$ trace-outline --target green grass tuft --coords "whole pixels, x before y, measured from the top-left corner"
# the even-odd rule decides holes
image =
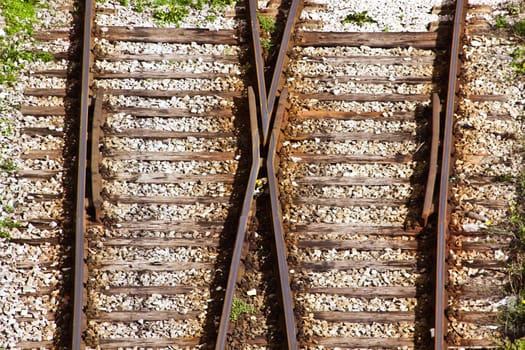
[[[232,306],[230,318],[232,321],[236,321],[244,314],[248,313],[252,314],[256,311],[254,306],[245,302],[244,300],[238,298],[234,298],[232,302]]]
[[[257,15],[260,27],[262,31],[267,33],[270,34],[274,33],[274,32],[276,28],[276,22],[274,18],[262,15],[263,14],[258,13]]]
[[[158,0],[134,0],[133,9],[138,12],[143,12],[145,7],[153,8],[153,17],[157,20],[159,24],[172,24],[179,26],[189,14],[191,10],[199,11],[204,9],[206,4],[209,6],[210,12],[206,20],[210,22],[214,21],[217,17],[218,12],[223,10],[225,6],[235,4],[238,0]]]
[[[13,83],[17,78],[18,73],[25,65],[25,63],[40,59],[44,61],[48,61],[53,59],[52,55],[48,53],[36,53],[30,52],[22,48],[22,44],[29,41],[36,21],[36,8],[38,4],[37,0],[2,0],[0,4],[1,11],[6,21],[6,27],[4,28],[5,36],[0,37],[0,61],[2,64],[0,67],[0,84]]]
[[[525,18],[524,18],[514,24],[513,28],[517,35],[521,36],[525,36]]]
[[[508,224],[508,230],[514,234],[514,239],[512,245],[512,250],[509,259],[509,264],[507,268],[509,284],[508,292],[509,296],[508,303],[502,307],[500,320],[503,337],[502,349],[509,350],[524,350],[525,342],[525,206],[524,202],[525,198],[525,172],[524,172],[515,177],[514,181],[517,188],[517,194],[516,201],[510,206],[510,219]]]
[[[341,22],[343,24],[355,24],[361,27],[362,26],[366,23],[376,23],[378,22],[369,16],[367,11],[361,11],[363,12],[358,12],[347,15]]]
[[[0,165],[0,169],[4,171],[9,172],[16,170],[17,170],[17,168],[13,161],[10,159],[6,159],[8,160],[4,160]]]
[[[507,19],[503,16],[497,16],[495,20],[495,26],[498,28],[506,28],[508,25],[509,24]]]

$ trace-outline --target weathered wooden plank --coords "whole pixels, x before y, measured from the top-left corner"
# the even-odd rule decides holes
[[[359,155],[319,154],[295,152],[290,154],[290,156],[294,162],[324,163],[354,163],[358,164],[369,163],[381,163],[385,164],[390,163],[407,163],[413,160],[413,155],[401,155],[389,156],[369,155],[365,154]]]
[[[467,20],[468,24],[464,31],[470,35],[475,33],[477,34],[483,31],[486,31],[492,29],[491,23],[484,18],[480,18],[472,17]],[[451,31],[454,23],[450,20],[445,21],[433,21],[428,24],[428,31]]]
[[[309,110],[307,111],[299,111],[290,118],[317,119],[327,119],[350,120],[356,120],[358,121],[379,119],[389,121],[398,121],[413,120],[420,116],[415,111],[409,112],[404,111],[400,112],[364,112],[342,111]]]
[[[327,185],[334,186],[389,186],[403,184],[408,184],[411,180],[407,178],[379,177],[369,177],[347,176],[307,176],[303,177],[299,177],[295,178],[295,182],[302,185],[317,185],[321,184],[325,186]]]
[[[30,193],[27,198],[29,201],[31,197],[35,202],[55,201],[63,198],[63,193]]]
[[[315,9],[326,10],[328,7],[328,5],[311,0],[305,0],[303,9]]]
[[[121,271],[125,272],[140,271],[162,271],[175,272],[193,269],[202,270],[208,270],[213,269],[215,263],[189,262],[158,262],[134,260],[126,261],[120,261],[108,259],[106,260],[102,260],[95,268],[101,271]]]
[[[414,240],[372,240],[362,241],[340,240],[326,240],[300,240],[296,243],[298,248],[334,249],[355,249],[363,251],[375,251],[388,249],[417,250],[421,242]]]
[[[411,85],[418,84],[429,84],[438,80],[437,76],[420,77],[404,76],[366,76],[344,75],[340,76],[328,75],[321,75],[317,76],[313,75],[303,75],[300,79],[309,79],[322,82],[332,82],[340,84],[341,83],[354,82],[357,84],[407,84]]]
[[[19,349],[38,349],[47,348],[51,349],[55,347],[55,344],[56,346],[55,340],[44,340],[40,341],[23,341],[16,343],[16,348]],[[33,322],[36,320],[32,320]],[[30,322],[32,321],[27,321]]]
[[[124,311],[102,312],[98,312],[93,315],[90,315],[90,320],[102,321],[121,322],[151,321],[158,321],[173,320],[182,321],[190,319],[196,319],[200,312],[195,311],[186,313],[181,313],[178,311],[156,311],[136,310],[131,311]]]
[[[197,287],[183,286],[125,286],[121,287],[110,287],[109,289],[103,288],[100,289],[100,292],[107,295],[125,294],[128,295],[149,295],[153,294],[166,295],[172,295],[185,294],[189,293],[193,291],[201,291],[201,289]]]
[[[490,251],[500,249],[510,249],[510,242],[474,242],[462,241],[460,237],[454,236],[460,240],[460,243],[458,248],[464,251]],[[454,249],[454,245],[451,245],[451,249]]]
[[[472,94],[467,96],[467,98],[474,102],[507,102],[508,98],[504,95],[495,95],[497,94],[489,95],[476,95]]]
[[[55,261],[47,260],[43,259],[39,259],[36,261],[20,261],[16,262],[15,267],[15,268],[20,269],[33,269],[37,268],[42,269],[51,269],[51,268],[55,269],[57,268],[59,263]]]
[[[141,247],[150,248],[154,248],[162,246],[163,248],[180,247],[219,247],[219,239],[211,237],[203,239],[193,239],[169,238],[137,237],[139,238],[105,238],[103,242],[104,246]],[[96,245],[98,243],[92,242]]]
[[[316,337],[313,338],[314,342],[307,344],[313,347],[317,347],[320,345],[326,346],[341,347],[342,349],[355,348],[363,349],[372,348],[377,348],[392,349],[404,347],[412,348],[415,344],[413,338],[406,337],[400,338],[383,338],[361,337]]]
[[[51,244],[52,245],[60,245],[61,243],[58,236],[51,236],[53,237],[37,238],[10,238],[9,241],[11,243],[21,244],[25,244],[33,246],[39,246]],[[35,295],[45,295],[50,294],[40,289]],[[18,229],[18,230],[22,231],[26,228],[23,227]],[[22,295],[27,295],[30,293],[22,293]],[[56,227],[59,229],[62,227],[58,226]]]
[[[508,209],[509,207],[509,201],[507,200],[486,200],[470,199],[468,200],[463,200],[463,202],[470,203],[488,208],[495,209]]]
[[[185,197],[181,196],[142,196],[120,195],[113,195],[111,196],[104,196],[107,201],[113,202],[117,202],[127,204],[162,204],[183,205],[204,204],[227,203],[231,202],[229,197],[194,196],[189,196]]]
[[[294,204],[299,204],[318,205],[334,207],[396,207],[404,205],[408,203],[410,199],[399,200],[393,199],[375,198],[371,199],[367,198],[358,199],[350,198],[331,198],[311,197],[307,197],[301,196],[294,199]]]
[[[435,184],[437,179],[438,159],[440,128],[440,120],[441,104],[439,96],[437,93],[432,93],[432,128],[430,154],[429,167],[426,186],[425,189],[425,194],[423,202],[423,208],[421,213],[421,217],[423,220],[423,226],[427,226],[428,218],[434,211],[434,196]]]
[[[457,342],[458,349],[462,347],[466,348],[479,349],[497,349],[501,347],[501,343],[494,338],[495,339],[458,339],[458,344]]]
[[[41,319],[40,317],[35,315],[35,316],[29,315],[31,316],[16,316],[15,314],[15,319],[19,322],[33,322]],[[47,312],[44,316],[45,319],[49,321],[54,321],[55,319],[55,313],[51,312]],[[38,310],[33,311],[38,314],[42,311]],[[31,313],[32,310],[27,310]]]
[[[313,312],[314,318],[324,320],[330,322],[339,322],[362,323],[370,323],[368,322],[383,323],[408,322],[415,322],[415,312],[396,311],[386,312],[348,312],[319,311]]]
[[[230,138],[234,136],[232,132],[180,132],[176,131],[154,130],[146,128],[141,128],[125,129],[117,131],[106,128],[104,128],[104,136],[112,136],[148,139],[165,139],[169,138],[174,139],[185,139],[191,137],[201,139],[222,138]]]
[[[197,59],[202,62],[215,62],[235,64],[240,62],[239,56],[217,55],[199,55],[170,53],[150,54],[113,54],[110,53],[97,56],[98,60],[103,60],[111,62],[134,61],[145,61],[149,62],[156,61],[183,62]]]
[[[501,313],[495,312],[472,312],[460,311],[454,315],[458,321],[476,324],[485,326],[492,325],[499,325],[500,321]]]
[[[346,223],[311,223],[307,224],[293,225],[291,229],[296,232],[301,233],[328,233],[351,234],[376,235],[401,236],[407,235],[410,236],[419,234],[422,229],[411,229],[400,226],[388,226],[366,225],[361,224],[357,225],[354,225]]]
[[[294,141],[299,141],[316,138],[325,141],[347,141],[351,140],[360,141],[364,141],[369,140],[374,141],[397,142],[401,142],[413,139],[414,137],[411,132],[374,133],[368,132],[332,132],[328,133],[316,132],[310,133],[299,133],[295,135],[285,137],[289,140]]]
[[[171,221],[149,220],[143,221],[128,221],[114,224],[112,228],[118,230],[141,231],[166,231],[187,232],[196,231],[200,232],[205,231],[218,231],[224,229],[224,223],[215,221]]]
[[[50,179],[60,173],[60,171],[56,170],[40,170],[25,169],[21,170],[17,170],[16,173],[18,177],[28,179]]]
[[[366,269],[386,271],[390,270],[409,269],[417,269],[417,261],[368,261],[370,260],[360,261],[349,260],[347,261],[326,261],[304,262],[298,263],[297,267],[302,271],[308,270],[315,271],[343,270],[358,269]]]
[[[154,151],[148,152],[133,153],[126,151],[120,151],[112,150],[110,151],[106,151],[104,155],[115,159],[124,160],[160,161],[226,161],[235,159],[235,152],[152,152]]]
[[[417,296],[417,291],[415,286],[382,286],[380,287],[356,287],[334,288],[323,288],[319,287],[313,288],[305,288],[303,292],[314,293],[343,295],[349,297],[372,298],[380,297],[387,298],[385,297],[409,298],[413,298]]]
[[[101,128],[104,123],[103,112],[102,114],[103,98],[105,93],[105,89],[98,89],[96,96],[93,111],[93,118],[91,126],[91,153],[90,164],[92,204],[94,209],[94,221],[99,222],[101,218],[103,209],[102,210],[103,200],[101,196],[102,188],[102,176],[100,172],[100,165],[102,161],[102,154],[100,150],[100,142],[103,135]]]
[[[24,95],[29,96],[54,96],[65,97],[66,95],[66,89],[64,88],[53,89],[43,88],[26,88],[24,91]]]
[[[462,261],[462,265],[466,267],[475,268],[496,269],[506,269],[508,264],[506,261],[494,260],[490,261],[484,260],[470,260],[466,261]]]
[[[301,46],[350,46],[354,47],[365,46],[376,48],[384,48],[411,47],[421,49],[431,49],[439,47],[445,47],[449,42],[449,38],[440,35],[436,32],[369,32],[365,33],[359,32],[328,32],[306,31],[302,31],[297,34],[295,44]]]
[[[44,30],[41,30],[43,31],[38,30],[32,33],[31,37],[38,41],[50,41],[60,39],[64,39],[62,40],[68,41],[70,40],[71,32],[70,30],[58,29],[48,29]]]
[[[39,116],[66,116],[65,106],[34,106],[22,105],[20,110],[22,114],[26,115]]]
[[[468,178],[468,181],[470,185],[476,185],[480,186],[493,184],[500,181],[500,178],[496,176],[473,176]]]
[[[96,72],[93,74],[95,79],[207,79],[214,80],[218,78],[226,78],[235,75],[230,73],[205,73],[183,72],[173,72],[147,71],[125,72],[115,72],[106,71],[102,72]]]
[[[171,97],[178,96],[176,97],[195,96],[219,96],[225,98],[230,98],[242,96],[242,92],[238,91],[217,91],[195,90],[179,90],[167,89],[163,90],[139,89],[109,89],[105,91],[109,95],[139,96],[144,97]]]
[[[26,151],[21,154],[21,159],[40,159],[61,160],[63,157],[62,150],[58,150],[54,149],[56,150],[32,150]]]
[[[152,347],[169,347],[174,345],[172,344],[177,344],[177,346],[196,346],[201,344],[201,338],[146,338],[142,337],[140,338],[119,338],[103,339],[99,339],[98,342],[104,349],[119,349],[133,347],[133,348]]]
[[[167,118],[186,117],[210,117],[233,116],[233,111],[229,108],[208,110],[208,111],[201,113],[192,113],[189,109],[173,108],[149,108],[131,107],[127,107],[109,106],[107,110],[114,113],[123,113],[131,115],[137,117],[163,117]]]
[[[294,93],[300,100],[313,99],[320,101],[344,101],[367,102],[372,102],[376,101],[385,102],[419,102],[430,101],[430,94],[376,94],[363,93],[345,94],[336,95],[328,93]]]
[[[467,8],[470,15],[471,14],[488,14],[492,13],[493,9],[490,5],[476,4],[468,4]],[[434,14],[448,15],[453,13],[455,8],[455,4],[449,3],[451,4],[447,4],[437,5],[432,7],[431,13]]]
[[[236,30],[223,30],[213,31],[206,29],[172,28],[155,28],[143,27],[113,26],[109,27],[103,26],[98,29],[100,37],[110,42],[115,41],[149,42],[160,43],[182,43],[189,44],[193,43],[204,44],[223,44],[236,45],[242,43]]]
[[[196,182],[205,183],[226,183],[231,184],[234,180],[233,174],[198,175],[179,175],[168,173],[126,173],[122,172],[113,175],[105,177],[105,179],[113,181],[126,181],[146,184],[150,183],[161,184],[184,183]]]
[[[481,285],[472,285],[466,284],[462,285],[454,291],[455,293],[455,297],[460,300],[465,299],[478,299],[482,298],[493,299],[495,298],[500,299],[506,295],[505,286],[491,285],[493,284],[488,283]]]
[[[53,77],[60,78],[64,78],[64,79],[68,77],[68,71],[64,69],[47,69],[43,70],[38,70],[33,73],[33,74],[41,76]]]
[[[60,131],[46,127],[22,127],[20,130],[21,133],[26,135],[33,136],[62,136],[64,135],[64,131]]]
[[[389,65],[433,65],[438,57],[432,56],[412,56],[408,55],[390,56],[372,56],[352,55],[344,56],[340,55],[336,56],[332,55],[306,56],[302,53],[301,54],[302,60],[329,64],[333,66],[340,64],[353,64],[358,63],[362,64]]]

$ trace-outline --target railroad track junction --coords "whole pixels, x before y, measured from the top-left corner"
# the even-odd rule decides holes
[[[465,43],[488,28],[476,15],[491,9],[462,0],[431,9],[448,19],[429,31],[374,31],[366,32],[322,30],[323,16],[307,15],[328,9],[329,4],[301,1],[271,2],[264,12],[256,0],[236,3],[227,17],[232,29],[180,28],[110,24],[103,19],[117,11],[88,0],[75,13],[76,3],[65,6],[73,15],[74,30],[40,30],[36,36],[41,42],[72,41],[54,51],[54,67],[34,72],[34,79],[53,80],[56,87],[27,87],[21,112],[29,125],[20,131],[24,138],[38,139],[38,147],[23,152],[24,166],[17,176],[42,188],[31,196],[42,213],[25,219],[35,233],[33,238],[12,238],[12,243],[53,251],[57,259],[42,261],[55,281],[30,287],[22,294],[33,301],[44,295],[60,295],[70,301],[55,307],[51,319],[59,325],[71,324],[71,331],[52,330],[53,335],[21,340],[14,347],[90,349],[441,349],[494,347],[498,317],[494,308],[479,305],[494,304],[506,274],[504,254],[510,248],[507,236],[479,230],[488,224],[491,210],[500,217],[508,206],[502,199],[469,197],[471,191],[499,192],[491,187],[504,182],[499,174],[469,169],[469,164],[514,167],[516,161],[488,150],[484,156],[457,146],[476,127],[458,115],[468,115],[472,103],[485,109],[491,124],[504,124],[513,118],[496,111],[509,100],[504,93],[477,91],[468,58],[475,55]],[[271,34],[263,23],[276,16],[280,28]],[[473,174],[467,179],[458,174],[458,163]],[[31,277],[35,265],[19,262]],[[61,208],[55,217],[44,213],[51,207]],[[17,315],[19,322],[32,322],[30,315]],[[58,228],[73,240],[51,233]]]

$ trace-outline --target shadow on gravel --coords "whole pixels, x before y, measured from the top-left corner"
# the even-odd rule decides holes
[[[415,350],[425,350],[433,347],[434,340],[431,331],[434,327],[434,318],[428,315],[434,315],[435,291],[435,260],[437,215],[440,169],[442,151],[440,146],[438,153],[438,169],[434,193],[434,213],[429,217],[427,225],[417,237],[417,270],[420,274],[416,281],[416,295],[417,303],[415,311],[416,315],[415,332]],[[408,218],[404,225],[408,228],[419,225],[423,226],[421,215],[429,168],[430,152],[430,143],[432,132],[432,105],[427,106],[421,106],[417,108],[416,119],[419,140],[424,146],[416,153],[415,158],[419,163],[411,179],[411,184],[416,189],[410,201]],[[446,88],[448,80],[448,68],[449,54],[447,46],[450,40],[450,27],[445,25],[438,28],[438,43],[448,43],[443,47],[435,49],[436,55],[432,77],[435,87],[435,92],[439,93],[442,108],[440,124],[441,130],[444,123],[444,106],[446,95]]]
[[[64,142],[65,146],[62,153],[64,166],[63,180],[64,197],[62,226],[63,230],[62,240],[59,244],[61,248],[61,255],[64,260],[61,264],[65,267],[72,267],[74,261],[76,193],[77,161],[79,131],[81,74],[80,70],[82,59],[82,46],[84,3],[76,1],[73,6],[78,7],[78,11],[71,10],[72,20],[72,25],[69,35],[70,46],[64,57],[68,62],[66,81],[66,91],[64,99],[65,114],[64,123]],[[71,333],[73,302],[74,269],[62,269],[63,277],[62,285],[58,299],[62,301],[57,304],[56,321],[57,326],[53,337],[56,349],[67,349],[71,347]]]
[[[225,291],[236,235],[240,212],[242,205],[249,175],[251,162],[251,150],[250,131],[248,107],[247,99],[238,98],[233,101],[236,108],[233,112],[235,116],[234,126],[238,136],[237,140],[238,153],[239,161],[237,171],[235,174],[230,202],[232,205],[225,222],[224,228],[220,235],[219,247],[217,249],[218,253],[214,269],[214,276],[210,288],[210,300],[208,307],[204,328],[204,334],[201,339],[201,344],[205,344],[204,349],[214,349],[220,318],[222,312],[223,302]]]
[[[432,239],[432,229],[424,228],[416,238],[417,246],[417,251],[416,270],[419,274],[415,282],[416,291],[415,324],[414,337],[415,349],[427,349],[431,348],[430,330],[433,326],[432,321],[428,316],[433,314],[433,310],[432,297],[433,289],[431,284],[433,271],[433,261],[434,257],[432,253],[433,246]],[[409,200],[407,219],[404,224],[408,230],[422,226],[423,224],[421,217],[425,192],[426,182],[428,176],[430,152],[430,141],[432,130],[431,120],[432,120],[432,106],[418,106],[416,109],[417,139],[418,143],[423,146],[416,152],[414,158],[417,163],[413,176],[410,179],[410,183],[414,190]],[[433,225],[434,216],[431,216],[429,222]]]

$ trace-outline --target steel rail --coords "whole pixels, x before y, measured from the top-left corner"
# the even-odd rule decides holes
[[[94,4],[92,0],[86,0],[84,6],[83,41],[83,46],[81,86],[81,97],[77,171],[75,231],[75,251],[74,284],[73,319],[72,328],[72,350],[80,350],[83,346],[82,332],[83,330],[83,308],[84,302],[83,298],[84,262],[84,241],[85,219],[85,200],[86,178],[88,132],[89,107],[90,99],[89,93],[90,85],[91,39],[93,20],[93,10]]]
[[[268,134],[272,119],[278,89],[282,78],[285,61],[289,48],[292,34],[302,1],[298,0],[293,0],[289,11],[278,54],[276,63],[273,69],[271,85],[267,95],[260,99],[260,103],[267,103],[266,109],[261,105],[261,119],[263,134],[263,140],[262,149],[267,151],[266,168],[267,172],[274,240],[277,258],[282,307],[284,315],[287,344],[287,349],[292,350],[298,349],[297,333],[296,328],[292,295],[291,291],[283,224],[282,212],[279,200],[279,192],[276,172],[277,148],[280,136],[280,130],[288,97],[288,91],[285,87],[279,97],[279,102],[273,123],[271,135]],[[262,60],[259,34],[257,30],[253,35],[256,55],[255,59],[257,64],[258,60]],[[267,93],[264,78],[264,67],[257,73],[259,92]],[[251,14],[256,6],[255,1],[251,0],[250,5]]]
[[[276,63],[273,72],[270,88],[267,96],[264,66],[264,61],[262,55],[262,50],[260,40],[259,22],[257,16],[257,0],[249,0],[249,9],[252,34],[253,49],[255,64],[259,99],[260,105],[263,144],[267,146],[271,121],[278,88],[282,77],[282,73],[292,34],[302,1],[298,0],[293,0],[289,11],[279,50]]]
[[[290,280],[285,247],[284,233],[282,211],[279,199],[279,191],[276,172],[276,164],[278,160],[276,153],[281,131],[281,126],[289,91],[285,87],[280,96],[269,144],[267,162],[267,169],[268,183],[271,206],[271,211],[276,252],[277,257],[282,304],[285,322],[286,333],[288,348],[290,350],[298,349],[298,345],[293,303],[292,295],[290,285]]]
[[[248,221],[252,214],[251,211],[254,200],[256,182],[261,166],[259,129],[258,128],[255,94],[251,85],[248,89],[249,108],[252,151],[252,163],[248,183],[246,189],[237,231],[227,283],[224,300],[215,348],[217,350],[224,350],[226,347],[226,341],[232,304],[239,271],[240,260],[246,233]]]
[[[267,140],[270,122],[270,115],[268,112],[268,107],[266,91],[266,87],[264,67],[264,62],[262,54],[261,41],[259,29],[259,23],[257,15],[257,0],[249,0],[249,12],[254,56],[258,91],[260,112],[261,116],[262,136],[262,140]]]
[[[455,9],[452,42],[450,49],[450,59],[445,114],[445,120],[442,151],[442,163],[440,181],[436,250],[436,275],[435,306],[434,345],[434,350],[444,350],[448,348],[446,340],[447,319],[445,314],[447,306],[446,287],[447,276],[446,257],[449,220],[449,210],[448,206],[449,190],[449,180],[451,164],[451,154],[453,147],[453,123],[456,104],[456,92],[458,88],[457,80],[460,66],[460,58],[459,58],[463,27],[465,20],[466,7],[468,0],[457,0]]]
[[[271,83],[267,98],[268,104],[268,111],[270,115],[272,115],[277,92],[282,76],[285,60],[291,41],[291,37],[299,13],[300,5],[302,5],[302,1],[298,0],[293,0],[292,4],[291,4],[279,49],[279,51],[274,69]]]

